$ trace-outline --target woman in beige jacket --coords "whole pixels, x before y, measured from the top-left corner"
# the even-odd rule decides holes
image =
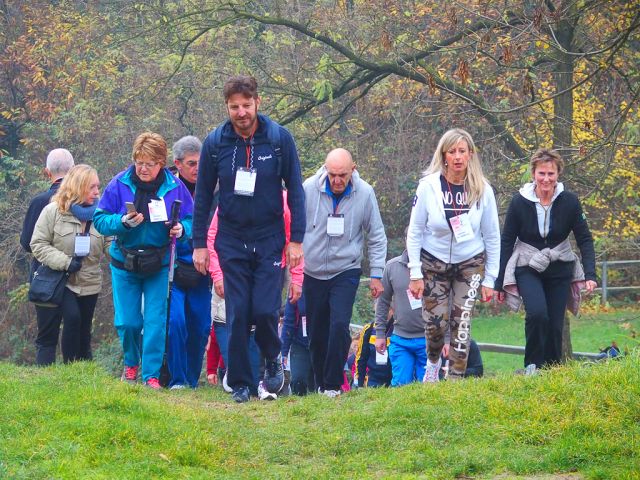
[[[108,253],[110,238],[102,236],[90,223],[99,199],[99,180],[96,170],[87,165],[77,165],[71,169],[62,182],[57,193],[43,210],[36,224],[30,245],[36,260],[55,270],[66,270],[69,274],[62,303],[59,307],[36,305],[38,328],[36,342],[36,365],[48,365],[54,363],[60,327],[59,315],[55,313],[60,309],[64,325],[62,334],[61,349],[64,362],[92,359],[90,342],[92,321],[98,295],[102,287],[101,258]]]

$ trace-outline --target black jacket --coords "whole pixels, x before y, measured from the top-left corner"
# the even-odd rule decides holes
[[[501,290],[506,266],[512,254],[516,238],[540,250],[547,248],[553,248],[563,242],[573,231],[581,256],[586,280],[596,280],[595,263],[595,253],[593,241],[588,225],[579,200],[575,194],[567,191],[562,191],[553,202],[550,211],[550,221],[549,232],[546,238],[542,237],[539,232],[535,203],[519,193],[515,194],[509,206],[502,231],[501,240],[500,269],[495,285],[496,290]]]
[[[60,185],[62,178],[51,184],[49,189],[46,191],[38,193],[31,201],[27,210],[23,224],[23,229],[20,238],[20,244],[25,251],[31,253],[30,243],[33,233],[35,225],[43,209],[50,201],[52,197],[57,191]]]

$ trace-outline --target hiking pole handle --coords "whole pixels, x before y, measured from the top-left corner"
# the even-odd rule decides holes
[[[182,202],[181,200],[175,200],[172,205],[170,217],[170,228],[174,227],[178,222],[178,218],[179,219]]]

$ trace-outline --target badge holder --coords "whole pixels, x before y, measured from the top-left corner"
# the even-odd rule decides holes
[[[344,233],[344,214],[328,214],[327,225],[327,234],[330,236],[342,236]]]
[[[456,241],[459,243],[473,239],[473,232],[469,218],[469,216],[466,212],[461,214],[450,218],[450,224],[452,228]]]
[[[247,196],[254,196],[256,180],[257,176],[257,171],[254,167],[250,169],[242,167],[239,167],[236,172],[236,176],[234,188],[234,194],[238,195]]]
[[[75,237],[74,248],[74,256],[83,257],[87,257],[90,253],[90,242],[91,238],[89,232],[92,221],[88,221],[85,226],[84,233],[77,233]]]

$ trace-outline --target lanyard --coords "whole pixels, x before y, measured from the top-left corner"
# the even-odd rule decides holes
[[[330,184],[328,178],[327,178],[325,182],[325,192],[331,197],[333,206],[333,215],[337,214],[339,202],[346,196],[351,193],[351,183],[348,184],[344,192],[338,197],[332,192],[330,188]]]
[[[253,164],[252,159],[253,147],[252,149],[253,142],[253,138],[254,134],[247,138],[244,138],[245,143],[246,155],[246,168],[249,169],[252,165]]]
[[[464,204],[460,205],[457,205],[457,203],[453,194],[451,187],[451,185],[446,177],[444,177],[446,182],[447,182],[448,190],[451,196],[452,204],[452,208],[454,212],[455,216],[459,216],[464,208]],[[466,187],[463,183],[463,193],[466,193]],[[459,210],[456,209],[456,204],[459,208]]]

